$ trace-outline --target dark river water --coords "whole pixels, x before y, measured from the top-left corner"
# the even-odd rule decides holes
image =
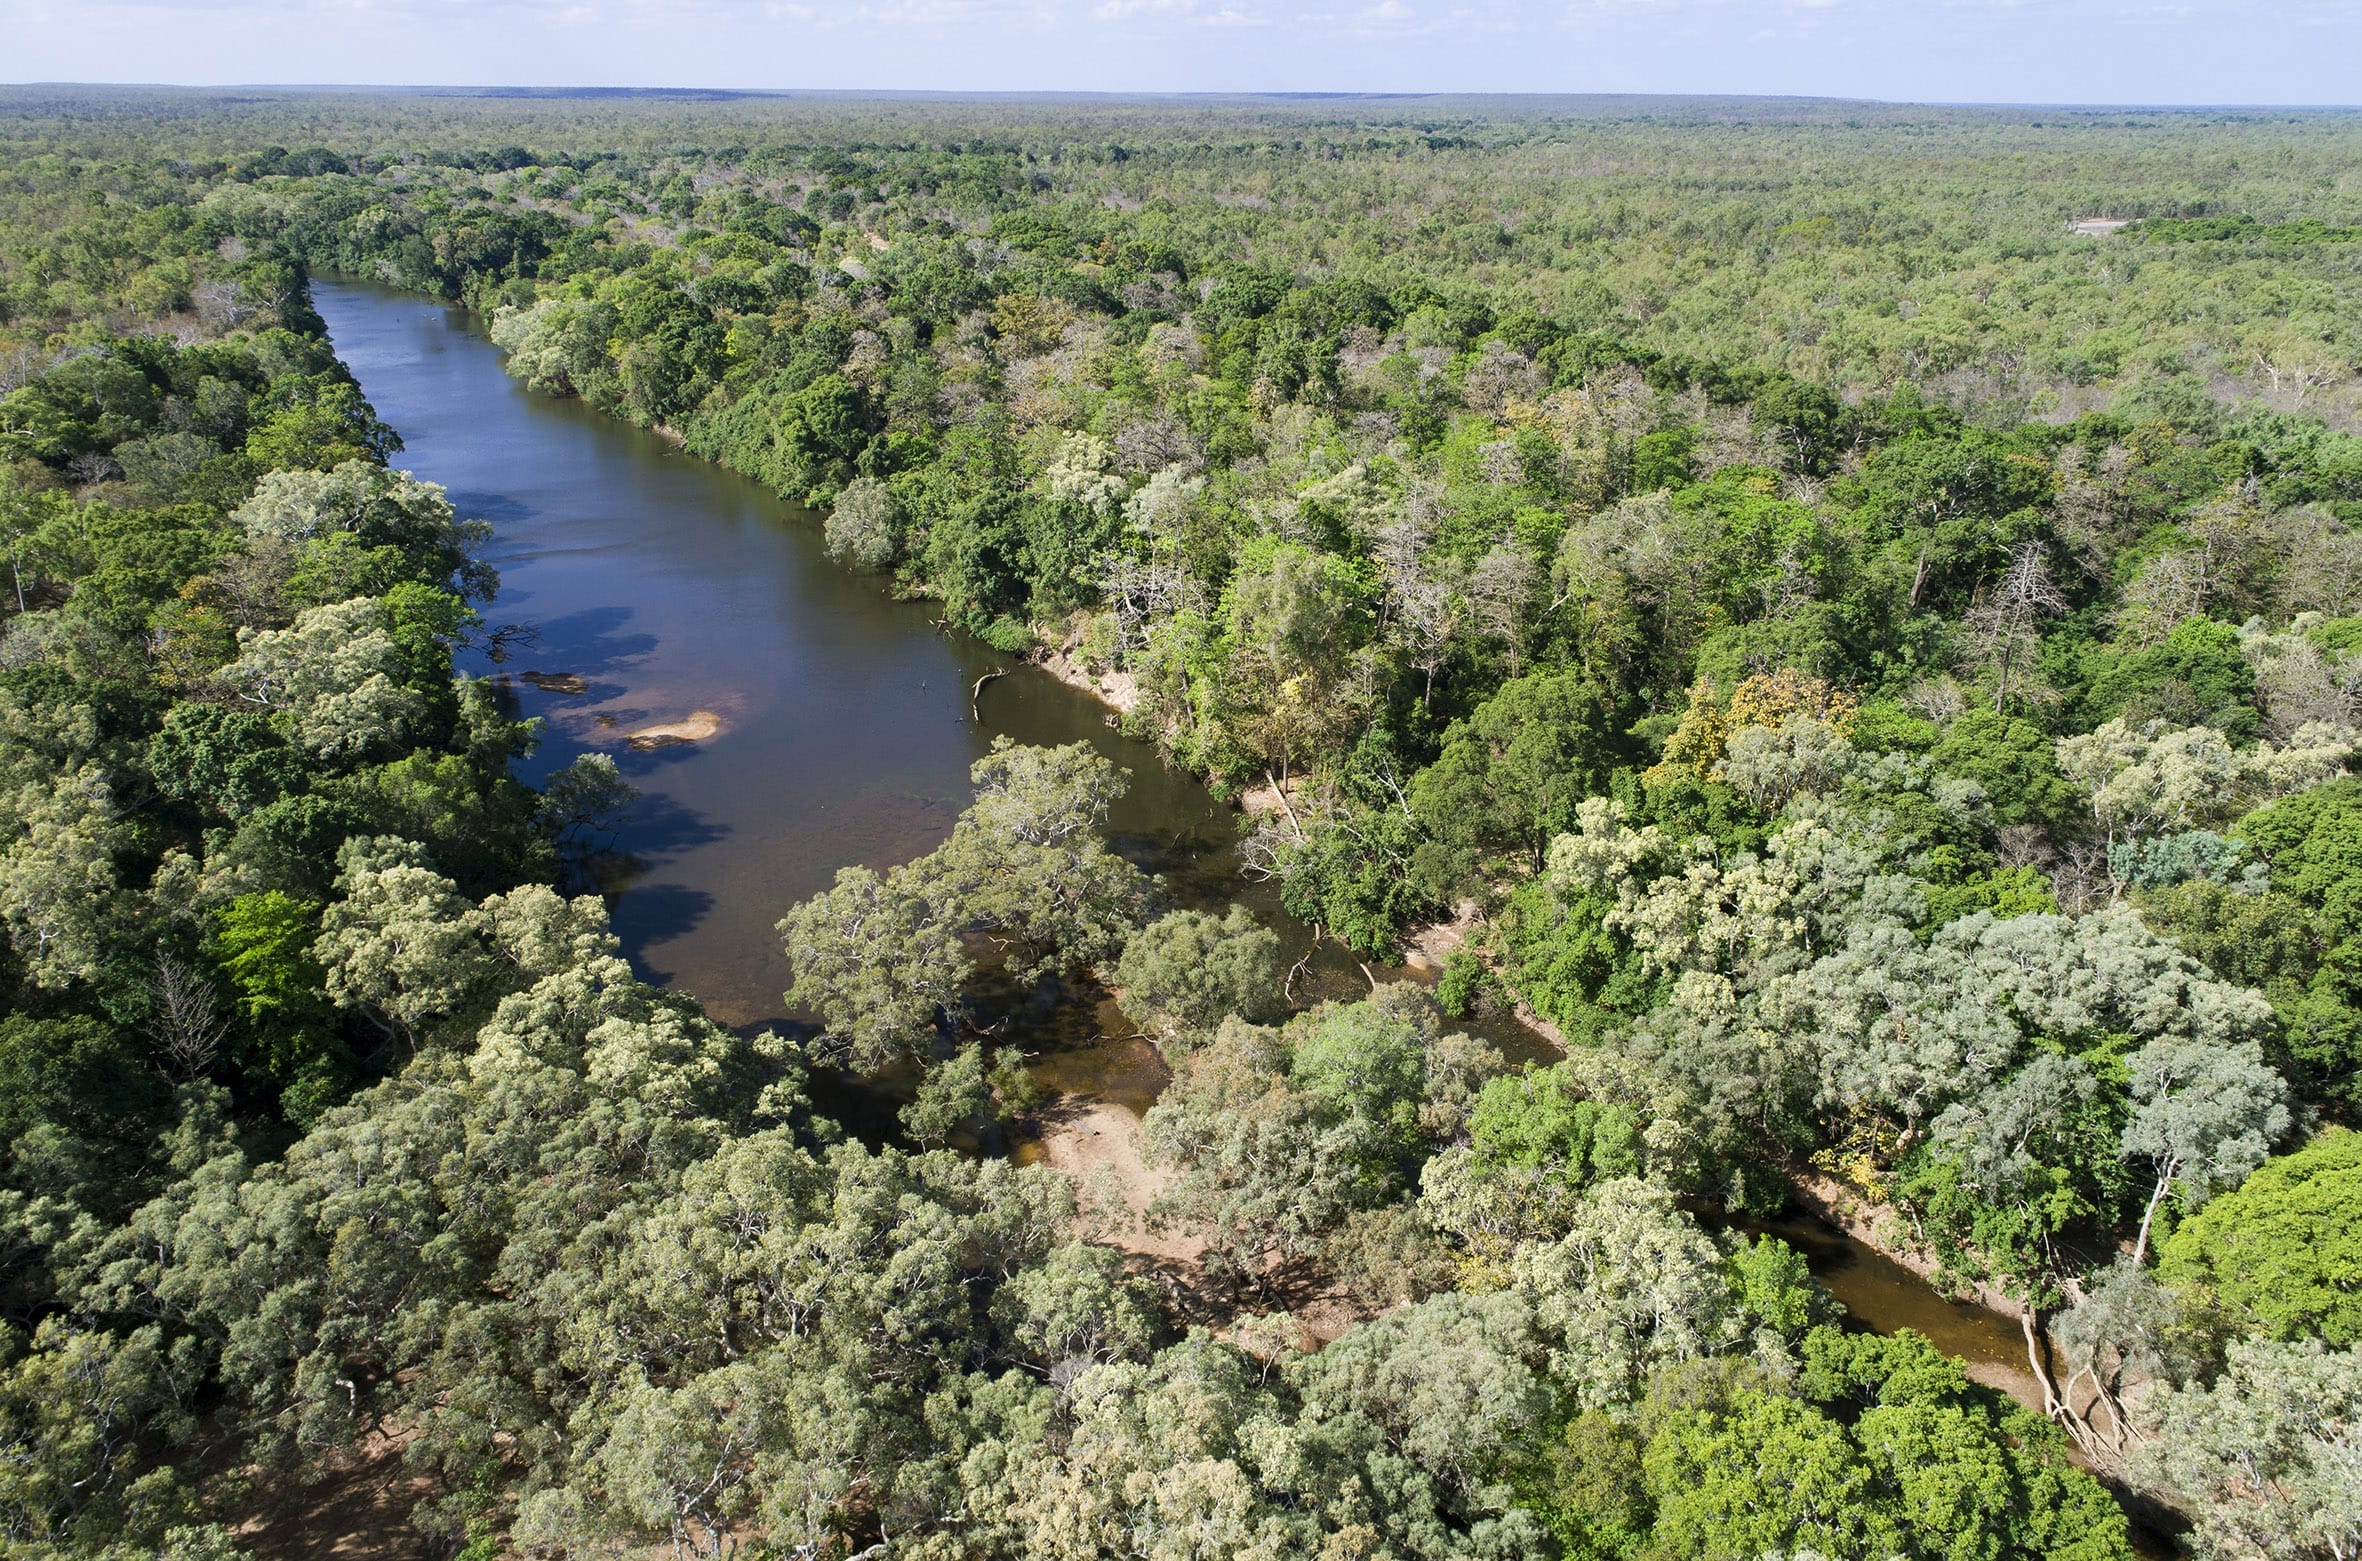
[[[1275,926],[1286,919],[1234,870],[1235,813],[1110,726],[1104,705],[966,637],[937,631],[929,604],[890,600],[881,579],[851,574],[824,556],[815,519],[749,481],[575,401],[530,393],[503,373],[500,354],[465,311],[368,285],[319,279],[313,293],[338,349],[378,411],[407,441],[397,464],[446,487],[460,515],[490,521],[501,588],[485,620],[534,632],[495,663],[481,650],[462,658],[466,670],[504,679],[522,711],[546,723],[529,780],[591,749],[612,753],[641,796],[617,844],[624,858],[607,879],[616,930],[644,975],[691,991],[721,1020],[736,1026],[782,1019],[789,973],[772,927],[788,906],[828,886],[843,865],[890,866],[933,849],[970,798],[969,767],[1000,733],[1030,745],[1087,741],[1131,771],[1131,789],[1113,815],[1119,847],[1191,904],[1245,896]],[[625,743],[632,731],[703,715],[719,724],[710,739],[642,752]],[[1010,673],[984,686],[971,719],[970,689],[989,670]],[[1335,956],[1324,977],[1367,984]]]
[[[1240,899],[1281,933],[1292,961],[1311,939],[1264,888],[1237,875],[1235,813],[1110,726],[1104,706],[1036,669],[934,627],[928,604],[889,600],[880,580],[847,573],[824,556],[815,520],[751,482],[574,401],[530,393],[503,372],[500,354],[466,311],[365,284],[317,279],[313,298],[370,401],[407,441],[395,463],[447,488],[460,515],[490,521],[501,588],[485,619],[534,631],[498,661],[471,651],[466,670],[500,678],[547,731],[528,780],[593,749],[612,753],[641,794],[605,886],[625,950],[646,976],[693,992],[720,1021],[740,1026],[785,1020],[788,971],[772,926],[785,910],[855,863],[882,869],[933,849],[971,797],[967,770],[999,733],[1033,745],[1087,741],[1131,771],[1131,790],[1113,814],[1119,849],[1165,879],[1176,901],[1208,907]],[[2016,1325],[1937,1297],[1908,1272],[1819,1224],[1784,1230],[1857,1317],[1882,1330],[1911,1325],[1993,1375],[2024,1368]],[[1143,1111],[1163,1077],[1145,1045],[1096,1045],[1105,1010],[1079,1001],[1031,1015],[1038,1078],[1054,1092],[1090,1094]],[[1349,997],[1368,988],[1362,970],[1329,946],[1295,995]],[[642,753],[625,744],[631,731],[703,715],[718,723],[710,738]],[[1516,1059],[1542,1055],[1547,1046],[1512,1023],[1478,1025]],[[988,670],[1009,673],[984,687],[972,720],[970,688]]]

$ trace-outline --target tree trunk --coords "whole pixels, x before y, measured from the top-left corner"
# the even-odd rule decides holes
[[[2064,1419],[2065,1405],[2059,1394],[2055,1380],[2049,1368],[2046,1333],[2038,1308],[2028,1304],[2021,1311],[2021,1327],[2026,1345],[2030,1367],[2042,1392],[2046,1414],[2055,1419]]]
[[[1305,841],[1306,836],[1286,797],[1284,785],[1273,773],[1271,766],[1266,766],[1266,779],[1273,789],[1275,797],[1294,831],[1299,842]]]
[[[982,688],[991,681],[1006,675],[1004,670],[992,670],[984,673],[974,682],[971,692],[971,720],[980,720],[978,705]]]
[[[2154,1217],[2172,1184],[2174,1167],[2162,1168],[2157,1185],[2148,1201],[2138,1231],[2132,1262],[2136,1268],[2143,1264]]]
[[[2026,1343],[2029,1362],[2043,1395],[2046,1415],[2068,1432],[2087,1456],[2097,1456],[2099,1452],[2096,1435],[2061,1394],[2049,1365],[2047,1333],[2038,1308],[2028,1304],[2021,1312],[2021,1326]]]

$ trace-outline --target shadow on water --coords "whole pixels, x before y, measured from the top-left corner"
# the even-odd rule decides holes
[[[634,615],[628,606],[609,606],[585,609],[557,616],[537,615],[533,621],[535,632],[532,653],[539,661],[585,679],[614,676],[651,658],[659,647],[655,634],[622,632]],[[511,603],[509,588],[505,580],[498,600],[503,607]]]
[[[459,490],[447,491],[447,498],[462,517],[489,522],[495,529],[495,539],[487,556],[497,556],[499,532],[504,529],[511,530],[534,517],[534,509],[511,496],[493,491],[471,489]]]

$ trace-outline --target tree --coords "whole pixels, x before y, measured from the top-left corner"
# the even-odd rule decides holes
[[[893,562],[900,548],[901,516],[887,484],[873,477],[865,476],[854,478],[840,491],[823,527],[828,554],[842,563],[866,569],[883,569]]]
[[[1549,1346],[1552,1369],[1585,1408],[1606,1408],[1632,1400],[1651,1371],[1723,1350],[1737,1338],[1738,1321],[1721,1254],[1663,1186],[1626,1176],[1599,1183],[1574,1210],[1567,1231],[1553,1245],[1522,1248],[1511,1261],[1512,1282],[1534,1307],[1536,1325]]]
[[[2203,724],[2173,730],[2158,720],[2136,727],[2119,717],[2082,736],[2058,740],[2060,770],[2087,800],[2093,818],[2112,844],[2136,844],[2152,835],[2224,823],[2255,804],[2309,788],[2341,772],[2357,750],[2355,731],[2315,724],[2299,729],[2284,749],[2265,744],[2238,750],[2220,730]]]
[[[951,923],[988,930],[1012,951],[1012,971],[1026,981],[1063,969],[1088,969],[1113,964],[1142,918],[1151,881],[1107,847],[1104,835],[1110,808],[1129,786],[1126,774],[1083,742],[1051,749],[1018,746],[1004,736],[971,770],[977,796],[941,847],[907,868],[912,880]]]
[[[1397,985],[1355,1004],[1323,1004],[1274,1031],[1232,1019],[1177,1061],[1175,1082],[1144,1120],[1144,1135],[1150,1163],[1174,1166],[1181,1174],[1151,1207],[1152,1218],[1189,1223],[1208,1234],[1213,1262],[1240,1284],[1259,1288],[1314,1252],[1355,1213],[1389,1203],[1415,1182],[1423,1157],[1459,1136],[1482,1084],[1502,1067],[1490,1046],[1440,1032],[1430,999],[1416,989]]]
[[[190,1516],[191,1495],[169,1469],[146,1469],[147,1457],[192,1430],[188,1409],[203,1370],[195,1340],[167,1341],[165,1329],[151,1324],[122,1335],[77,1326],[54,1315],[41,1321],[25,1348],[0,1373],[0,1444],[10,1451],[0,1468],[0,1528],[14,1545],[69,1551],[82,1534],[122,1533],[135,1546],[158,1545],[167,1529]]]
[[[362,547],[395,549],[425,583],[453,590],[465,600],[486,600],[496,586],[497,577],[472,556],[491,536],[490,526],[480,521],[459,522],[442,487],[367,461],[351,460],[328,471],[284,470],[265,473],[251,496],[231,517],[251,537],[306,545],[345,535]]]
[[[2134,1109],[2122,1135],[2125,1155],[2148,1160],[2156,1179],[2143,1213],[2132,1253],[2135,1265],[2145,1261],[2154,1216],[2169,1192],[2178,1193],[2184,1209],[2192,1210],[2223,1188],[2234,1187],[2261,1163],[2290,1124],[2283,1080],[2265,1064],[2255,1042],[2227,1048],[2168,1035],[2150,1041],[2127,1059]]]
[[[1081,1368],[1122,1360],[1139,1361],[1149,1358],[1158,1323],[1151,1301],[1137,1282],[1125,1277],[1121,1255],[1106,1247],[1071,1242],[1053,1249],[1041,1266],[1024,1268],[992,1297],[995,1320],[1024,1355],[1031,1368],[1052,1381],[1071,1383]]]
[[[2362,1168],[2362,1133],[2333,1127],[2293,1153],[2270,1160],[2237,1187],[2180,1223],[2161,1247],[2157,1274],[2199,1319],[2225,1333],[2291,1343],[2314,1337],[2336,1349],[2362,1343]]]
[[[568,859],[577,860],[607,848],[637,792],[623,777],[611,754],[583,753],[543,781],[535,811],[536,825]]]
[[[240,631],[240,658],[217,676],[230,695],[279,719],[292,741],[321,759],[358,758],[402,740],[426,712],[422,699],[404,680],[406,665],[378,599],[362,597],[307,610],[287,630]]]
[[[2059,1241],[2071,1227],[2098,1216],[2109,1186],[2103,1171],[2106,1104],[2089,1063],[2078,1057],[2042,1054],[1980,1096],[1947,1108],[1932,1125],[1924,1155],[1903,1181],[1904,1194],[1927,1210],[1940,1253],[1970,1274],[1991,1276],[2034,1311],[2057,1305],[2065,1264]]]
[[[1241,906],[1234,906],[1222,917],[1188,910],[1172,912],[1140,929],[1126,944],[1113,976],[1124,1015],[1169,1048],[1182,1043],[1188,1033],[1210,1031],[1231,1015],[1255,1024],[1277,1018],[1281,1006],[1278,938]]]
[[[2026,663],[2036,653],[2040,620],[2067,612],[2067,602],[2052,581],[2047,557],[2042,543],[2029,541],[2014,547],[1996,585],[1966,613],[1963,623],[1972,652],[1988,669],[1993,680],[1995,714],[2006,715],[2011,694],[2020,691]]]
[[[114,864],[124,845],[124,832],[105,772],[95,763],[58,773],[47,785],[32,784],[13,791],[14,814],[0,838],[0,924],[5,924],[17,954],[37,984],[54,990],[98,977],[123,936],[127,912]]]
[[[2126,1255],[2085,1281],[2082,1295],[2051,1327],[2051,1338],[2067,1373],[2060,1385],[2060,1407],[2081,1443],[2121,1457],[2136,1442],[2145,1441],[2144,1430],[2124,1399],[2128,1380],[2156,1382],[2181,1378],[2188,1366],[2182,1345],[2183,1317],[2174,1293],[2158,1282],[2157,1275]]]
[[[204,950],[228,982],[241,1026],[240,1064],[247,1077],[272,1080],[279,1088],[281,1109],[291,1121],[306,1126],[350,1088],[354,1061],[337,1029],[335,1011],[326,994],[327,974],[312,951],[321,931],[321,905],[274,890],[238,896],[215,910]]]
[[[483,920],[477,908],[459,895],[454,884],[431,867],[421,846],[392,837],[363,837],[348,842],[339,855],[338,900],[323,913],[321,934],[311,950],[324,972],[323,991],[341,1006],[359,1009],[388,1033],[414,1046],[422,1028],[434,1020],[460,1012],[478,999],[493,976],[492,963],[482,944]]]
[[[2056,743],[2030,720],[1993,711],[1969,711],[1945,726],[1943,736],[1928,757],[1939,772],[1976,782],[1982,789],[1995,820],[2002,825],[2032,825],[2055,831],[2075,817],[2080,799],[2060,773]]]
[[[777,926],[796,977],[784,1000],[816,1014],[856,1067],[872,1070],[924,1051],[933,1039],[938,1019],[954,1001],[970,969],[954,927],[936,910],[910,867],[896,869],[883,879],[864,867],[840,869],[834,887],[790,910]]]
[[[1284,542],[1242,558],[1223,605],[1231,663],[1225,681],[1240,707],[1232,723],[1255,760],[1277,768],[1272,783],[1283,786],[1299,758],[1308,757],[1345,729],[1354,712],[1341,687],[1347,672],[1355,606],[1343,587],[1348,577],[1341,560]]]
[[[147,1029],[176,1081],[189,1084],[206,1075],[214,1062],[228,1022],[218,1011],[212,984],[191,967],[167,954],[158,954],[153,985],[154,1003]]]
[[[994,1102],[981,1045],[971,1044],[962,1047],[949,1058],[926,1067],[916,1097],[899,1112],[904,1131],[924,1149],[938,1149],[959,1133],[986,1119]]]
[[[2362,1436],[2362,1354],[2351,1348],[2334,1352],[2312,1340],[2294,1343],[2244,1342],[2231,1345],[2227,1369],[2215,1385],[2173,1391],[2158,1409],[2156,1436],[2135,1462],[2137,1472],[2168,1490],[2196,1519],[2197,1551],[2208,1558],[2270,1557],[2277,1561],[2327,1561],[2362,1551],[2362,1484],[2354,1477],[2355,1449]]]
[[[1449,728],[1437,761],[1417,774],[1410,791],[1412,810],[1433,839],[1434,848],[1421,848],[1421,871],[1443,892],[1459,891],[1480,880],[1486,859],[1495,853],[1510,854],[1532,872],[1541,872],[1550,839],[1574,825],[1576,803],[1601,791],[1610,756],[1610,708],[1594,684],[1570,674],[1537,674],[1504,683],[1470,718]]]
[[[148,769],[165,795],[201,803],[212,812],[237,818],[305,786],[309,766],[306,755],[287,741],[266,711],[229,709],[218,704],[183,704],[172,707],[149,746]]]
[[[1808,1405],[1769,1395],[1749,1394],[1728,1412],[1691,1411],[1674,1415],[1650,1444],[1644,1458],[1648,1487],[1657,1498],[1654,1537],[1669,1555],[1732,1558],[1794,1552],[1833,1555],[1874,1555],[1902,1549],[1893,1518],[1874,1501],[1871,1471],[1841,1427]]]

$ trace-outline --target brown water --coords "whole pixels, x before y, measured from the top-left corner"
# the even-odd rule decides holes
[[[1810,1214],[1793,1213],[1753,1227],[1786,1242],[1803,1256],[1822,1285],[1856,1319],[1887,1335],[1910,1328],[1968,1365],[1975,1379],[2022,1396],[2037,1394],[2019,1322],[1976,1305],[1947,1300],[1910,1269]]]

